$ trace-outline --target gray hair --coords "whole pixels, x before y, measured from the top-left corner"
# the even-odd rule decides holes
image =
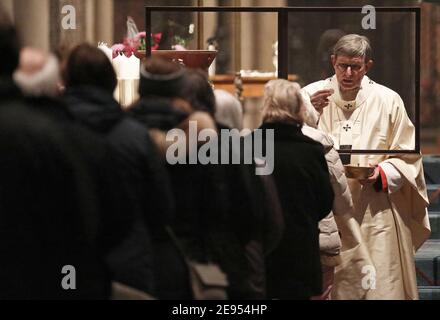
[[[299,84],[295,82],[291,82],[283,79],[277,79],[273,80],[270,80],[265,86],[263,108],[262,112],[263,122],[288,122],[294,120],[302,124],[304,122],[305,112],[304,103],[300,92],[301,88]]]
[[[13,78],[18,87],[21,89],[26,96],[37,97],[41,97],[45,96],[54,97],[58,95],[58,86],[61,79],[58,59],[53,54],[49,54],[47,60],[41,69],[31,74],[22,71],[20,68],[15,71]]]
[[[243,128],[243,113],[241,104],[239,100],[234,96],[228,92],[223,90],[216,89],[214,91],[216,102],[216,108],[215,119],[220,123],[232,129],[237,129],[241,131]]]
[[[340,38],[338,42],[334,46],[333,52],[334,56],[341,55],[352,57],[365,57],[365,61],[369,61],[372,56],[372,52],[371,48],[370,43],[367,37],[356,34],[349,34]]]

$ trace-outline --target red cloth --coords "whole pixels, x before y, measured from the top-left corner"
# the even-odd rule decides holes
[[[333,286],[334,280],[334,273],[335,267],[330,267],[322,265],[322,287],[323,289],[321,295],[317,296],[313,296],[309,299],[312,300],[330,300],[330,294]]]
[[[379,165],[379,171],[381,179],[382,185],[382,190],[383,192],[387,192],[388,188],[387,178],[385,173],[381,167]]]

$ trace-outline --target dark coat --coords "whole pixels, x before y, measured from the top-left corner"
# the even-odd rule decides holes
[[[267,225],[279,227],[274,229],[275,233],[279,232],[281,222],[274,222],[275,217],[267,214],[272,208],[268,209],[272,202],[266,202],[266,195],[263,184],[255,174],[255,169],[253,165],[220,165],[208,164],[182,165],[176,164],[168,167],[173,187],[177,213],[173,223],[173,227],[177,236],[181,239],[192,258],[201,261],[211,260],[219,264],[228,277],[230,285],[228,292],[229,297],[233,299],[252,299],[265,298],[264,267],[264,239],[263,230]],[[134,117],[144,123],[147,127],[167,131],[177,126],[189,116],[181,111],[174,109],[166,98],[150,98],[142,99],[131,111]],[[275,236],[266,242],[271,245],[279,239]],[[219,145],[219,158],[222,152],[220,140]],[[267,239],[271,237],[267,231]],[[218,130],[225,127],[218,126]]]
[[[322,145],[303,135],[301,131],[301,126],[296,124],[274,123],[264,123],[261,128],[263,132],[263,142],[265,143],[265,130],[274,129],[274,176],[284,214],[285,230],[281,241],[277,248],[266,259],[268,292],[269,298],[289,299],[306,298],[321,293],[321,269],[319,251],[319,235],[318,222],[331,211],[333,200],[333,193],[329,178],[328,170]]]
[[[229,295],[234,299],[265,299],[267,295],[266,290],[265,267],[265,256],[277,246],[281,238],[284,225],[282,212],[275,184],[272,175],[262,176],[256,175],[256,167],[254,162],[248,163],[244,160],[244,141],[242,137],[240,153],[241,160],[239,164],[232,164],[232,158],[234,154],[234,148],[229,140],[229,158],[229,165],[215,165],[221,179],[218,183],[222,184],[222,192],[226,201],[224,230],[231,232],[231,242],[235,237],[239,239],[240,247],[234,246],[229,243],[223,244],[221,240],[223,236],[219,232],[216,245],[222,265],[228,271],[232,286]],[[216,123],[219,133],[220,146],[225,142],[220,130],[230,129],[220,123]],[[221,147],[219,147],[219,164],[223,152],[228,151]],[[214,230],[219,230],[218,225]]]
[[[49,118],[16,101],[11,105],[1,103],[0,112],[0,152],[2,156],[0,160],[0,251],[2,258],[0,269],[0,299],[104,299],[110,296],[110,279],[100,255],[97,241],[98,233],[97,204],[94,198],[90,196],[93,192],[90,188],[90,176],[86,166],[59,126]],[[63,276],[62,267],[71,264],[76,270],[76,290],[64,290],[61,286]]]
[[[11,78],[8,78],[0,76],[0,105],[3,105],[7,103],[16,102],[23,105],[24,103],[24,98],[21,91],[16,85]]]
[[[55,121],[60,126],[59,130],[64,133],[69,145],[82,159],[88,170],[90,179],[91,180],[89,185],[91,190],[89,197],[94,198],[99,205],[97,216],[100,231],[99,236],[100,247],[103,255],[107,254],[114,246],[118,245],[127,234],[133,223],[133,210],[129,208],[130,201],[127,201],[128,196],[124,188],[120,188],[121,182],[117,173],[114,169],[117,165],[112,155],[112,151],[105,138],[101,135],[86,128],[79,121],[78,123],[70,112],[62,99],[47,97],[26,97],[25,101],[30,108],[39,113]]]
[[[168,221],[173,211],[173,203],[167,183],[166,173],[157,158],[155,149],[144,126],[133,119],[125,115],[118,104],[111,95],[97,88],[87,87],[79,87],[66,90],[65,101],[70,112],[75,119],[91,130],[105,137],[111,149],[115,165],[113,170],[118,172],[121,184],[129,198],[128,209],[133,211],[134,217],[134,223],[128,237],[107,257],[113,273],[113,279],[124,283],[154,295],[153,254],[152,237],[161,236],[157,234]]]
[[[0,207],[1,218],[0,239],[3,261],[0,270],[1,285],[0,298],[43,299],[97,298],[102,300],[110,296],[110,277],[102,258],[102,249],[100,240],[101,224],[99,205],[94,193],[92,174],[83,156],[73,144],[70,134],[58,120],[34,108],[24,97],[11,78],[0,78],[1,139],[0,146],[3,155],[1,165]],[[77,290],[64,290],[60,285],[62,277],[61,268],[68,264],[73,265],[77,270],[82,270],[77,276]]]

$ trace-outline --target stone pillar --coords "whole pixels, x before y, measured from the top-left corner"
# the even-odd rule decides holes
[[[272,43],[277,40],[278,25],[276,13],[243,13],[241,21],[242,26],[241,31],[241,39],[242,43],[241,52],[242,69],[249,69],[270,72],[275,71],[272,61]],[[256,4],[254,0],[241,0],[241,6],[278,7],[286,6],[286,0],[258,0]]]
[[[52,49],[55,50],[60,48],[64,51],[82,42],[86,41],[86,2],[82,0],[50,0],[50,44]],[[76,29],[64,29],[62,26],[62,20],[65,16],[62,12],[62,8],[67,5],[71,5],[75,8],[76,16]]]
[[[258,23],[258,13],[241,13],[241,33],[240,35],[242,43],[241,50],[241,69],[246,70],[253,70],[258,68],[255,63],[258,52],[258,40],[259,36],[256,30]],[[252,0],[242,0],[242,6],[252,6]]]
[[[45,50],[49,50],[49,23],[50,19],[49,14],[49,0],[15,0],[13,4],[14,14],[14,20],[20,35],[22,43],[28,46],[36,47]]]
[[[94,40],[95,42],[99,41],[106,42],[110,47],[114,42],[114,0],[96,0],[95,19],[95,36]],[[139,26],[142,30],[143,23]]]
[[[13,0],[0,0],[0,7],[3,8],[12,20],[14,19],[14,4]]]
[[[113,45],[114,17],[114,0],[0,0],[0,4],[10,15],[17,27],[23,44],[27,46],[32,46],[47,50],[55,50],[61,47],[67,49],[79,43],[86,41],[94,45],[101,41],[107,42],[109,45]],[[62,12],[63,6],[70,5],[75,8],[76,18],[76,29],[63,29],[62,20],[65,16]]]
[[[209,38],[215,35],[216,30],[218,21],[218,17],[217,13],[209,12],[205,12],[203,15],[203,20],[204,20],[203,24],[204,28],[203,33],[203,38],[204,36],[203,42],[206,48],[206,46],[208,38]],[[218,6],[218,0],[205,0],[207,1],[203,1],[203,6],[210,7]],[[202,49],[204,48],[199,48]]]
[[[51,2],[51,46],[56,49],[58,46],[67,47],[71,47],[83,42],[88,42],[93,45],[97,45],[99,41],[106,42],[110,47],[113,43],[114,19],[114,0],[50,0]],[[65,15],[61,13],[64,5],[72,5],[76,10],[76,29],[63,29],[61,22]]]
[[[275,72],[275,68],[273,64],[272,59],[273,53],[272,46],[274,42],[278,37],[278,21],[276,13],[266,13],[258,15],[258,20],[256,26],[258,31],[253,34],[257,35],[257,33],[260,40],[259,42],[256,38],[258,54],[256,57],[256,63],[259,69],[263,71],[271,72]],[[277,7],[281,7],[286,6],[286,0],[259,0],[257,5],[263,7],[268,6]]]
[[[85,29],[85,38],[84,40],[92,44],[95,44],[96,34],[96,21],[99,16],[95,16],[97,9],[97,7],[100,1],[94,0],[86,0],[85,2],[84,0]]]
[[[242,68],[247,69],[256,70],[264,72],[274,72],[275,68],[272,62],[272,45],[278,36],[278,22],[276,13],[243,13],[241,21],[241,54]],[[244,107],[244,128],[254,129],[260,126],[262,120],[261,113],[263,98],[250,98],[245,100]],[[279,7],[286,6],[286,0],[241,0],[241,6],[258,6]]]

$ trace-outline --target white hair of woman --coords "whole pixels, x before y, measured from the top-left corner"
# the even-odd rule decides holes
[[[282,79],[276,79],[268,82],[265,87],[263,107],[263,122],[289,122],[294,121],[302,124],[304,122],[305,112],[303,100],[300,92],[301,88],[298,83]]]
[[[28,96],[38,97],[45,96],[53,97],[59,94],[59,86],[61,79],[58,59],[52,54],[47,54],[37,49],[31,48],[24,48],[20,54],[20,64],[13,76],[15,82],[27,97]]]
[[[219,123],[228,127],[232,129],[237,129],[241,131],[243,127],[243,113],[242,106],[239,100],[235,96],[224,90],[215,89],[214,92],[216,103],[216,107],[215,118]]]

